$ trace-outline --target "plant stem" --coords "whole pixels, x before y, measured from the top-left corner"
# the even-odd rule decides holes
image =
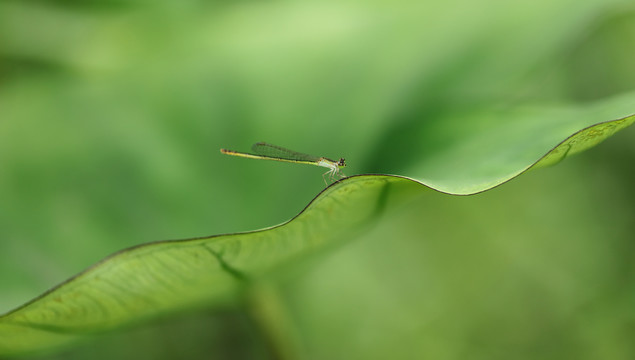
[[[271,354],[272,358],[278,360],[296,360],[305,358],[302,354],[298,333],[294,327],[278,290],[272,283],[259,282],[257,283],[252,283],[248,296],[248,307],[250,314],[256,323],[265,338]]]

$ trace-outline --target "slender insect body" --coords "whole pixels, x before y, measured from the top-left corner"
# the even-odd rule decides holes
[[[326,178],[327,173],[330,181],[335,181],[336,177],[342,178],[345,177],[340,171],[340,167],[346,167],[345,159],[341,158],[337,161],[332,160],[324,157],[315,157],[307,154],[299,153],[285,148],[261,142],[253,145],[252,148],[253,153],[244,153],[225,149],[221,149],[221,153],[229,155],[237,156],[256,159],[262,159],[296,163],[311,164],[330,169],[322,175],[326,185],[328,185]]]

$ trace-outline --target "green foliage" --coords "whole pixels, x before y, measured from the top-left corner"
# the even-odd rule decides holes
[[[353,233],[379,220],[388,203],[403,201],[403,190],[411,180],[394,176],[370,175],[356,175],[333,184],[321,193],[297,216],[287,223],[271,228],[252,232],[224,235],[195,239],[152,243],[125,250],[108,258],[26,305],[0,318],[1,350],[6,353],[29,351],[53,345],[83,333],[97,331],[184,308],[215,303],[240,287],[250,286],[250,282],[293,258],[312,252],[332,242],[350,239]],[[582,130],[571,136],[535,162],[514,172],[519,174],[532,166],[550,164],[598,143],[619,130],[635,122],[635,115],[623,119],[601,123]],[[526,138],[525,143],[516,141],[515,146],[524,150],[533,146],[533,138]],[[500,184],[512,178],[496,178],[493,183]],[[492,187],[474,188],[475,192],[488,190]],[[520,152],[508,148],[499,151]],[[476,174],[468,178],[480,179]],[[455,162],[448,162],[451,168]]]
[[[534,172],[479,196],[455,197],[489,190],[531,169],[554,164],[603,140],[633,123],[632,50],[633,9],[620,0],[503,2],[420,1],[281,2],[277,3],[122,1],[99,2],[0,2],[0,281],[0,354],[5,355],[64,348],[63,358],[251,358],[268,355],[281,358],[632,358],[632,262],[633,168],[632,128],[592,151],[546,171]],[[223,157],[218,148],[245,148],[257,141],[267,141],[307,153],[348,160],[347,178],[316,195],[323,185],[319,169]],[[90,349],[69,345],[91,337]],[[293,218],[281,225],[247,233],[238,231],[262,228]],[[188,237],[192,240],[147,242]]]

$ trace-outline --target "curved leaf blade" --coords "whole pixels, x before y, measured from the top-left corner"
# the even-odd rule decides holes
[[[28,303],[0,317],[0,354],[14,354],[55,347],[80,338],[83,334],[105,330],[171,312],[218,303],[239,293],[249,281],[281,265],[324,246],[355,236],[392,204],[397,204],[421,189],[418,184],[442,191],[426,181],[392,175],[355,175],[342,180],[325,189],[298,215],[284,224],[257,231],[184,240],[164,241],[146,244],[124,250],[111,256]],[[483,186],[472,192],[484,191],[507,181],[532,168],[554,164],[566,157],[595,145],[635,122],[635,114],[621,119],[596,124],[576,132],[529,165],[508,176],[498,178],[495,184]]]
[[[0,354],[18,353],[59,345],[75,339],[81,334],[105,330],[165,313],[217,303],[236,294],[245,281],[274,266],[340,238],[379,213],[383,206],[384,193],[390,184],[402,179],[383,176],[360,176],[326,189],[298,216],[285,224],[258,231],[193,239],[155,242],[124,250],[111,256],[21,307],[0,317]],[[342,216],[350,211],[358,216]]]
[[[598,123],[598,119],[617,119],[632,111],[633,94],[630,93],[583,107],[565,106],[534,108],[526,107],[502,110],[488,110],[450,117],[439,123],[433,130],[445,143],[407,172],[414,178],[426,185],[445,193],[467,195],[484,191],[501,184],[518,175],[535,165],[536,161],[550,153],[549,163],[555,162],[569,146],[558,147],[564,138],[569,140],[567,144],[573,146],[568,156],[597,144],[616,132],[632,124],[632,116],[604,123]],[[579,133],[583,129],[589,128],[589,132]],[[546,158],[540,166],[548,165]]]

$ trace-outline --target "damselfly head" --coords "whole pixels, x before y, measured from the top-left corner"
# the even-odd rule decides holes
[[[345,167],[346,165],[345,160],[344,158],[340,158],[338,162],[337,163],[338,166],[341,167]]]

